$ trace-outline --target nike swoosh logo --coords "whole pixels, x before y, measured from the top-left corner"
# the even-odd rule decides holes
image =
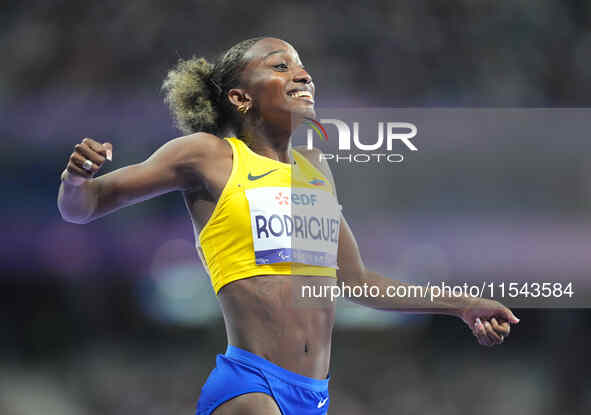
[[[248,180],[253,181],[257,180],[279,169],[273,169],[261,175],[254,176],[249,172],[248,176]]]
[[[324,406],[328,400],[328,397],[326,397],[326,398],[318,402],[317,407],[318,408],[320,408]]]

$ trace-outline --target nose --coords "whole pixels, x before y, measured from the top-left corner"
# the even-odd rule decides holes
[[[294,82],[302,82],[306,84],[308,84],[312,82],[312,78],[308,72],[302,67],[296,74],[294,77]]]

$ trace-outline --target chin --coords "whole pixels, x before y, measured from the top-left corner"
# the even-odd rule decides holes
[[[299,123],[306,119],[315,119],[316,115],[316,113],[315,109],[313,105],[309,105],[305,107],[299,106],[298,108],[294,108],[292,111],[292,117]]]

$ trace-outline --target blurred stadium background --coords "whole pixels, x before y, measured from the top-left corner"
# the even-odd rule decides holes
[[[213,56],[241,40],[264,34],[292,42],[317,83],[318,107],[588,107],[591,102],[591,3],[584,1],[463,1],[296,2],[273,5],[268,2],[108,1],[98,2],[50,1],[4,2],[0,14],[3,61],[0,77],[0,122],[3,180],[1,274],[0,413],[4,415],[53,414],[68,415],[193,413],[202,383],[226,345],[220,312],[195,252],[191,225],[180,194],[173,193],[126,209],[84,226],[63,222],[55,205],[60,176],[73,145],[85,136],[114,143],[114,162],[104,166],[104,172],[146,159],[159,145],[177,136],[159,88],[168,68],[180,57]],[[591,237],[591,155],[584,131],[577,137],[561,137],[524,151],[508,139],[484,152],[477,144],[459,152],[446,149],[444,136],[423,165],[409,163],[380,172],[388,184],[370,195],[365,170],[335,169],[343,206],[369,266],[387,273],[393,270],[411,279],[444,271],[458,279],[491,278],[521,281],[525,276],[550,281],[575,275],[582,285],[588,284]],[[479,347],[464,324],[450,317],[420,317],[376,312],[341,303],[333,345],[331,413],[345,415],[376,413],[425,414],[588,414],[591,407],[589,309],[517,309],[522,322],[503,346],[492,349]],[[456,250],[472,246],[471,261],[462,261]]]

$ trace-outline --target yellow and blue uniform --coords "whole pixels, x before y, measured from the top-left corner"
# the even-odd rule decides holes
[[[298,151],[292,150],[292,164],[280,162],[254,153],[241,139],[226,138],[233,151],[232,171],[210,218],[199,234],[197,250],[210,276],[213,288],[216,294],[227,284],[237,280],[254,276],[293,275],[336,277],[340,209],[330,180]],[[256,392],[266,393],[274,398],[283,414],[314,415],[326,414],[329,405],[328,386],[329,376],[322,380],[306,377],[280,367],[262,357],[229,344],[226,352],[216,356],[216,365],[202,389],[197,408],[197,415],[209,415],[221,404],[239,395]]]

